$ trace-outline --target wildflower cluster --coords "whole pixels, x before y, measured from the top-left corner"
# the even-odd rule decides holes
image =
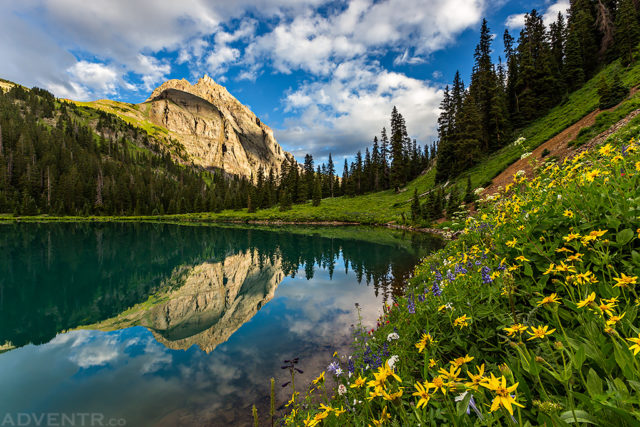
[[[466,219],[459,238],[417,266],[405,297],[386,307],[374,331],[360,331],[351,356],[336,358],[330,371],[337,381],[337,392],[320,405],[309,403],[307,409],[289,412],[288,420],[292,423],[338,425],[502,425],[514,423],[536,425],[592,424],[609,426],[614,418],[619,425],[640,425],[640,329],[638,325],[640,265],[640,144],[634,139],[623,144],[608,143],[591,152],[584,151],[561,163],[549,162],[537,166],[533,179],[518,173],[503,192],[487,200],[474,217]]]

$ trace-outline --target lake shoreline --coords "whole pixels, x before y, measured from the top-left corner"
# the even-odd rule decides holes
[[[106,223],[119,222],[149,222],[179,224],[195,224],[199,223],[222,224],[271,225],[275,226],[290,225],[307,225],[333,227],[346,226],[368,226],[395,229],[413,232],[436,234],[447,239],[455,238],[447,230],[436,228],[420,228],[392,223],[383,223],[351,221],[340,221],[336,220],[318,221],[303,220],[299,221],[282,220],[240,219],[228,219],[194,216],[185,217],[180,215],[170,216],[17,216],[0,216],[0,224],[23,223],[90,222],[102,222]]]

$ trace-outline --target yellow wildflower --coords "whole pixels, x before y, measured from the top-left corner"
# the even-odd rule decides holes
[[[322,403],[320,405],[320,409],[324,411],[329,413],[333,411],[333,408],[331,406],[327,406]]]
[[[621,315],[610,315],[610,318],[606,321],[606,325],[608,326],[612,326],[621,321],[624,317],[626,313],[622,313]]]
[[[569,210],[565,210],[563,214],[563,216],[570,218],[573,218],[574,216],[574,215],[573,211]]]
[[[640,351],[640,333],[639,333],[637,338],[629,338],[625,339],[635,344],[628,348],[634,351],[634,356],[638,354]]]
[[[561,263],[555,267],[555,271],[558,272],[564,272],[575,273],[577,272],[573,266],[564,264],[565,263],[561,261]]]
[[[411,395],[416,396],[420,398],[416,406],[417,409],[419,409],[426,406],[432,396],[429,393],[429,389],[428,382],[424,385],[420,383],[417,383],[413,386],[418,390]]]
[[[506,386],[506,380],[504,376],[497,378],[491,372],[491,378],[486,378],[485,381],[480,385],[495,392],[496,396],[493,401],[489,412],[493,412],[497,410],[501,407],[503,407],[513,416],[513,405],[520,407],[525,407],[516,401],[512,394],[517,389],[519,382],[509,387]]]
[[[579,285],[585,284],[589,284],[589,283],[593,284],[598,282],[597,278],[593,274],[591,271],[588,271],[584,273],[580,273],[572,276],[572,279],[576,281]]]
[[[579,302],[578,302],[577,306],[578,308],[582,308],[591,304],[594,303],[596,296],[595,292],[593,292],[589,295],[583,300]]]
[[[457,326],[461,329],[464,327],[469,325],[468,321],[472,319],[465,314],[459,317],[454,320],[454,327]]]
[[[522,262],[526,262],[530,261],[530,260],[521,255],[521,256],[516,257],[515,260],[518,261]]]
[[[450,382],[455,381],[459,381],[459,375],[461,371],[461,369],[454,365],[455,366],[450,366],[448,371],[443,368],[439,369],[438,371],[441,375],[441,377],[446,377]]]
[[[582,258],[584,255],[585,254],[577,253],[573,255],[568,256],[566,260],[569,262],[574,262],[576,261],[581,262],[583,261]]]
[[[611,302],[605,302],[605,301],[601,299],[600,302],[599,308],[601,311],[606,313],[611,316],[613,313],[613,308],[614,310],[616,304]]]
[[[519,323],[516,323],[510,327],[506,327],[502,329],[507,332],[508,336],[513,337],[516,333],[521,334],[527,330],[527,326],[523,325]]]
[[[506,241],[505,243],[508,247],[512,247],[512,248],[517,244],[517,240],[515,237],[514,239],[510,241]]]
[[[637,282],[638,277],[636,276],[626,276],[623,272],[620,277],[618,277],[614,278],[616,284],[612,285],[615,287],[619,287],[628,288],[629,285],[635,285]]]
[[[573,252],[572,250],[565,247],[561,247],[563,248],[556,249],[555,252],[561,253],[562,252],[567,252],[571,253]]]
[[[420,354],[423,351],[427,344],[435,342],[429,333],[423,333],[421,338],[419,342],[415,344],[415,346],[418,350]]]
[[[550,263],[549,267],[543,274],[543,275],[547,275],[555,272],[555,265],[554,263]]]
[[[463,357],[459,357],[450,362],[450,363],[456,367],[459,367],[466,363],[467,363],[473,360],[475,358],[473,357],[472,357],[467,354]]]
[[[440,390],[442,393],[446,395],[447,391],[447,385],[444,380],[441,376],[436,376],[438,377],[434,377],[432,382],[426,384],[428,388],[428,389],[432,388],[436,391]]]
[[[320,382],[324,382],[325,378],[325,371],[323,371],[317,378],[312,381],[313,384],[316,384]]]
[[[303,422],[305,427],[312,427],[318,425],[320,421],[315,419],[316,418],[312,419],[310,415],[309,413],[307,417]]]
[[[366,382],[366,378],[364,378],[361,376],[358,377],[358,378],[354,380],[353,384],[350,385],[350,388],[359,388],[363,386]]]
[[[570,242],[577,239],[580,239],[580,234],[571,232],[566,236],[563,237],[563,238],[566,242]]]
[[[592,181],[593,183],[594,179],[602,175],[602,171],[601,171],[598,169],[594,169],[588,172],[587,171],[586,177],[587,181],[591,183]]]
[[[403,394],[403,387],[399,387],[398,391],[394,393],[389,393],[389,394],[384,390],[382,390],[382,395],[384,399],[385,400],[389,401],[393,401],[400,398]]]
[[[333,409],[334,415],[337,417],[339,417],[341,414],[346,412],[346,411],[342,405],[341,407],[338,411],[338,409]]]
[[[551,295],[545,297],[540,301],[536,302],[538,306],[550,304],[554,303],[556,304],[560,304],[560,301],[556,293],[552,293]]]
[[[476,368],[478,372],[478,374],[473,374],[467,370],[467,374],[471,381],[466,383],[465,384],[466,387],[471,388],[476,391],[481,382],[484,378],[485,364],[484,366],[484,362],[480,367],[476,366]]]
[[[437,361],[433,359],[430,359],[429,362],[429,368],[432,368],[436,366],[437,365]]]
[[[611,144],[607,143],[606,145],[602,146],[599,150],[599,154],[603,155],[604,156],[610,156],[613,151],[613,146],[612,148]]]
[[[544,339],[547,335],[551,335],[557,329],[553,329],[549,330],[547,325],[543,326],[542,325],[538,327],[537,328],[532,326],[531,329],[533,332],[526,331],[526,332],[532,336],[527,341],[532,340],[537,338]]]
[[[325,411],[325,412],[316,413],[314,417],[314,420],[318,422],[322,421],[324,419],[328,416],[330,412]]]
[[[390,414],[387,413],[387,407],[385,406],[382,411],[381,416],[379,420],[373,419],[372,420],[374,426],[378,427],[380,426],[391,418]]]

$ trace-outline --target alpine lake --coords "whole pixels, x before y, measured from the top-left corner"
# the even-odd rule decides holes
[[[341,355],[349,354],[354,324],[374,327],[385,303],[404,292],[405,282],[421,258],[442,246],[441,239],[431,235],[368,227],[186,225],[159,223],[17,223],[0,225],[0,421],[27,424],[91,425],[90,416],[106,425],[149,426],[252,425],[251,405],[255,404],[262,420],[269,414],[271,377],[275,378],[277,407],[289,400],[291,388],[280,386],[290,379],[288,370],[281,369],[284,359],[299,358],[296,389],[301,392],[329,363],[335,350]]]

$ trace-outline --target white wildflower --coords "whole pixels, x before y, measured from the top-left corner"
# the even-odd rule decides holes
[[[529,152],[526,152],[522,154],[520,158],[521,160],[526,158],[530,156],[533,153]]]
[[[340,395],[342,395],[346,394],[347,390],[345,386],[342,384],[341,383],[338,387],[338,394]]]
[[[391,342],[390,341],[399,339],[399,335],[395,332],[391,332],[393,333],[388,334],[387,339],[387,341]]]
[[[388,367],[393,370],[395,365],[398,361],[399,360],[399,356],[397,355],[392,355],[388,361],[387,362]]]
[[[520,177],[524,176],[525,175],[525,171],[523,170],[518,170],[515,175],[515,176],[519,178]]]
[[[455,397],[455,401],[458,402],[463,400],[466,396],[468,392],[469,391],[466,391],[462,393]]]
[[[477,196],[478,196],[483,193],[485,189],[483,187],[479,187],[474,190],[474,194]]]

